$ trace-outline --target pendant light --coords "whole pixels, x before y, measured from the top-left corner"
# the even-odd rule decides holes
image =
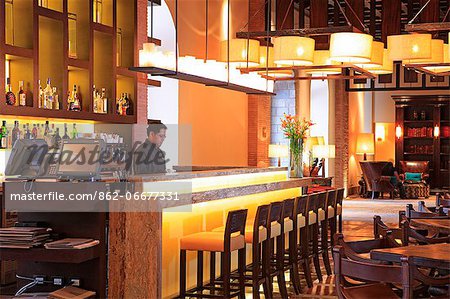
[[[274,48],[270,46],[269,47],[265,46],[260,46],[260,62],[259,66],[260,68],[264,68],[268,67],[269,68],[276,67],[276,64],[274,62]],[[261,71],[257,73],[260,75],[268,75],[272,77],[280,78],[285,77],[293,77],[293,71],[291,70],[269,70],[267,71]]]
[[[431,58],[431,41],[432,37],[431,34],[405,34],[403,35],[393,35],[387,37],[387,42],[389,55],[389,59],[393,61],[402,61],[407,64],[410,60],[417,59],[427,59]]]
[[[442,63],[444,59],[443,54],[444,50],[443,47],[444,43],[443,40],[437,39],[432,39],[431,42],[431,56],[430,58],[422,59],[413,59],[409,60],[410,65],[411,64],[435,64]]]
[[[368,63],[360,64],[355,64],[358,66],[366,69],[380,67],[383,65],[384,45],[384,43],[376,41],[373,41],[372,45],[372,49],[370,61]]]
[[[354,63],[366,63],[370,62],[372,52],[372,48],[373,38],[371,35],[359,33],[349,32],[331,33],[330,42],[330,55],[331,59],[337,61],[341,62]]]
[[[314,59],[313,66],[339,65],[340,65],[340,63],[332,60],[330,58],[330,51],[328,50],[315,50],[314,53]],[[314,69],[306,71],[307,74],[316,74],[320,75],[337,74],[341,74],[342,70],[339,68],[325,68],[321,69]]]
[[[450,72],[450,65],[443,66],[439,66],[438,65],[434,66],[430,66],[424,67],[426,69],[432,72],[437,73]],[[450,63],[450,54],[449,45],[447,44],[443,44],[443,63]]]
[[[274,63],[278,65],[289,66],[293,66],[312,65],[313,63],[315,40],[311,38],[306,37],[294,36],[283,36],[279,37],[275,37],[273,40],[274,48]]]
[[[229,57],[229,61],[233,66],[240,67],[255,67],[259,65],[259,41],[251,39],[239,39],[237,38],[229,40],[229,46],[228,43],[228,39],[221,42],[221,62],[227,62]],[[229,55],[228,52],[228,45],[229,47]]]
[[[380,75],[387,74],[392,74],[393,72],[393,60],[392,62],[389,58],[388,51],[387,49],[383,49],[383,64],[380,66],[364,67],[365,69],[374,74]]]

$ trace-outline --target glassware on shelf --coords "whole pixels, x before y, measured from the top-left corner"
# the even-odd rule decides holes
[[[68,48],[68,56],[71,58],[77,58],[77,15],[73,13],[68,13],[68,43],[69,41]]]
[[[117,30],[116,35],[117,53],[117,66],[121,66],[122,64],[122,29],[118,27]]]
[[[5,40],[6,44],[14,45],[14,5],[13,0],[6,0],[5,3]]]
[[[93,3],[93,18],[94,22],[98,23],[102,23],[102,5],[103,0],[94,0]]]

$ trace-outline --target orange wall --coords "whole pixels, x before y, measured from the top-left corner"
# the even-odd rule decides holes
[[[248,153],[248,118],[247,112],[248,98],[246,94],[213,87],[207,87],[201,84],[179,81],[179,124],[190,124],[192,128],[192,161],[180,160],[178,164],[233,166],[246,166]],[[180,56],[191,55],[201,58],[205,58],[205,1],[178,1],[178,31]],[[208,59],[218,59],[220,54],[220,41],[226,37],[226,1],[218,0],[209,0]],[[248,4],[246,0],[231,1],[231,37],[238,30],[247,23]],[[167,3],[173,14],[174,8],[174,1],[167,1]]]
[[[392,161],[395,165],[395,123],[393,122],[391,123],[376,123],[384,126],[385,130],[385,137],[384,141],[378,141],[375,135],[375,160],[380,161]]]

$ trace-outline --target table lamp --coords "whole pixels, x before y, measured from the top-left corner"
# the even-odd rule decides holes
[[[325,158],[323,159],[331,158],[335,158],[335,145],[315,145],[313,148],[313,155],[316,157]],[[322,171],[322,177],[325,177],[325,160],[323,160]]]
[[[278,158],[278,167],[281,167],[281,158],[283,157],[287,157],[289,156],[288,151],[288,147],[287,145],[275,144],[269,144],[269,152],[268,156],[272,158]]]
[[[360,133],[357,135],[356,150],[356,154],[360,154],[364,155],[363,161],[367,161],[367,155],[373,155],[375,154],[374,145],[374,134],[372,133]]]

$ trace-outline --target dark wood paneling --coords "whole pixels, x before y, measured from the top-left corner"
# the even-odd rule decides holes
[[[276,1],[276,26],[277,30],[282,29],[293,29],[294,27],[294,3],[293,5],[294,0],[280,0]]]
[[[312,28],[316,28],[327,27],[328,23],[328,1],[326,0],[313,0],[315,1],[311,1],[310,12],[310,27]],[[316,44],[327,44],[328,42],[328,37],[326,36],[320,36],[318,37],[314,37],[315,41],[316,39]]]
[[[387,35],[400,34],[401,32],[401,0],[382,0],[382,40],[385,44],[387,41]]]
[[[360,22],[364,20],[364,0],[348,0],[350,7],[346,7],[345,11],[348,18],[351,24],[355,27],[362,31],[364,29]]]
[[[428,4],[420,14],[418,18],[419,19],[421,23],[428,22],[438,22],[440,21],[439,14],[439,0],[431,0]],[[421,7],[426,4],[428,0],[420,0],[420,5]]]

